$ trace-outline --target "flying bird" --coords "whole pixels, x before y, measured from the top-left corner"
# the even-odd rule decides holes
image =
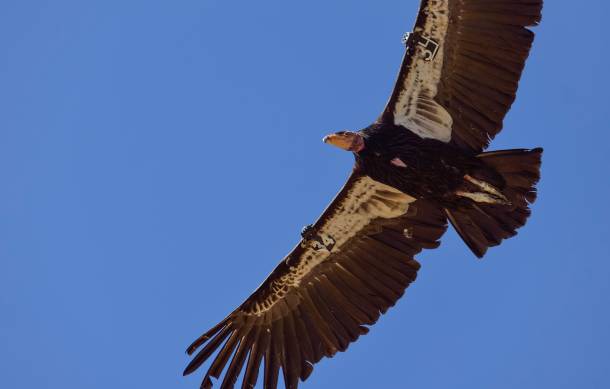
[[[353,171],[336,197],[315,223],[303,229],[301,240],[254,293],[223,320],[192,343],[186,352],[194,357],[184,371],[185,375],[192,373],[214,355],[200,387],[207,389],[225,372],[220,388],[233,388],[243,371],[242,388],[254,388],[261,374],[264,389],[276,389],[281,370],[286,388],[295,388],[312,374],[314,363],[343,351],[393,306],[416,276],[420,265],[413,257],[423,249],[435,249],[449,222],[476,257],[483,257],[488,249],[515,235],[530,215],[529,205],[535,201],[542,148],[484,152],[490,142],[502,128],[504,118],[515,98],[519,80],[535,36],[527,27],[538,25],[541,18],[542,0],[422,0],[414,30],[403,38],[406,50],[394,89],[383,112],[373,124],[359,131],[341,131],[324,137],[324,142],[353,153],[355,160]]]

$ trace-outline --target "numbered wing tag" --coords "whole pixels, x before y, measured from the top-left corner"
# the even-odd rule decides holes
[[[303,240],[301,244],[301,247],[305,248],[309,246],[310,247],[317,251],[324,250],[330,253],[337,242],[329,235],[325,234],[317,233],[313,230],[312,226],[307,226],[303,228],[301,233]]]
[[[424,57],[424,61],[432,61],[436,56],[438,52],[439,48],[439,44],[435,41],[428,37],[419,34],[409,33],[405,33],[402,38],[402,42],[408,49],[411,41],[412,41],[423,49]]]

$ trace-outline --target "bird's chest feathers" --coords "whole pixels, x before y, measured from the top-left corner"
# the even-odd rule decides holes
[[[437,194],[442,194],[451,190],[455,173],[451,162],[441,153],[431,153],[423,155],[417,151],[408,152],[403,150],[391,151],[383,153],[370,149],[366,156],[359,161],[363,171],[372,178],[402,191],[417,198],[428,197]]]

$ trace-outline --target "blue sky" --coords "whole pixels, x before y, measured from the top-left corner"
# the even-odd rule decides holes
[[[0,388],[198,388],[201,373],[182,379],[186,345],[245,299],[295,243],[302,226],[313,222],[343,183],[352,166],[352,157],[320,142],[323,135],[334,130],[363,128],[378,116],[389,94],[402,56],[401,35],[412,27],[419,1],[261,1],[158,1],[6,0],[0,6],[0,302]],[[607,1],[590,0],[585,7],[566,0],[548,0],[516,102],[491,149],[543,146],[545,150],[540,196],[529,222],[517,237],[490,251],[484,261],[477,261],[452,230],[445,236],[441,248],[421,254],[422,271],[404,299],[343,355],[319,363],[304,388],[610,388],[610,265],[609,226],[610,168],[608,109]]]

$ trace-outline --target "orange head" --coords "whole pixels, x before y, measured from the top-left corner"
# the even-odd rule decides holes
[[[363,136],[358,133],[349,131],[341,131],[336,133],[328,135],[322,139],[324,142],[335,146],[345,150],[355,152],[359,152],[363,150],[365,146]]]

